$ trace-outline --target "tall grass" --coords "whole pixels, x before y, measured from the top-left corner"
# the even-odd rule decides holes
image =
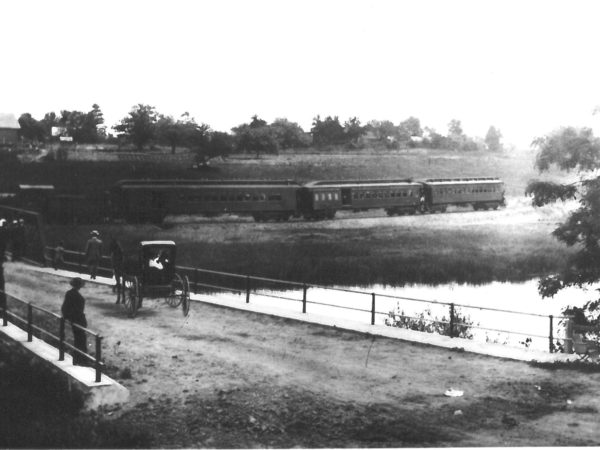
[[[526,227],[508,229],[491,225],[482,225],[477,227],[442,229],[398,228],[390,227],[383,233],[376,234],[369,230],[353,229],[319,229],[317,234],[305,229],[302,233],[289,232],[284,240],[279,234],[269,239],[221,242],[181,229],[164,230],[149,226],[100,229],[104,236],[117,233],[129,254],[135,254],[137,242],[141,239],[174,239],[178,244],[178,264],[228,272],[318,284],[366,286],[374,283],[397,286],[413,283],[437,284],[453,282],[479,284],[495,281],[523,281],[559,270],[571,252],[555,240],[549,233],[550,228],[539,229]],[[66,236],[67,248],[82,250],[89,228],[67,227],[50,227],[53,240]],[[196,233],[202,233],[201,226],[196,229]]]

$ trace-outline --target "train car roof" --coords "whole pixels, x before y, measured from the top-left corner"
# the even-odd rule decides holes
[[[503,183],[502,179],[490,177],[480,177],[478,178],[450,178],[446,179],[442,178],[438,179],[428,179],[424,180],[424,183],[429,184],[438,184],[436,185],[445,184],[494,184]]]
[[[159,187],[187,187],[210,186],[299,186],[299,183],[293,180],[222,180],[214,180],[176,179],[135,179],[133,180],[127,179],[118,181],[115,185],[124,188],[136,188]]]
[[[419,183],[415,182],[411,179],[392,179],[388,180],[349,180],[327,181],[317,181],[309,182],[303,185],[305,187],[371,187],[394,186],[402,186],[411,185],[409,186],[419,185]]]

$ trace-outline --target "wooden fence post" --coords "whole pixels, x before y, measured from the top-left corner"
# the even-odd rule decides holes
[[[247,276],[246,279],[246,303],[249,303],[250,301],[250,276]]]
[[[453,338],[454,336],[454,330],[455,314],[454,303],[451,303],[450,306],[450,337]]]
[[[302,309],[302,313],[306,313],[307,292],[307,285],[305,284],[303,284],[303,292]]]
[[[373,293],[372,292],[372,296],[371,315],[371,325],[374,325],[375,323],[376,304],[375,295],[377,294]]]

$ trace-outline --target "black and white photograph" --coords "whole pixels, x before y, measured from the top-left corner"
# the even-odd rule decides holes
[[[600,3],[592,0],[102,0],[7,0],[0,2],[0,400],[0,448],[149,448],[236,449],[257,448],[600,447],[600,59],[597,55]]]

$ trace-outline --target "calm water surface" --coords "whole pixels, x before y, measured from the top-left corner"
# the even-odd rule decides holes
[[[375,285],[368,288],[346,288],[360,293],[314,288],[309,288],[307,292],[307,312],[357,321],[363,323],[370,323],[371,317],[372,293],[375,293],[376,311],[376,324],[385,324],[389,319],[389,311],[413,317],[422,313],[433,319],[449,319],[449,307],[443,303],[455,303],[457,312],[474,324],[472,332],[476,340],[519,346],[529,336],[532,340],[531,347],[548,350],[548,337],[550,330],[549,314],[554,316],[552,332],[554,336],[563,336],[559,318],[565,306],[581,306],[598,294],[592,287],[586,290],[572,288],[562,290],[554,298],[542,299],[537,291],[538,279],[521,283],[507,283],[495,282],[480,286],[449,284],[435,286],[413,285],[394,287]],[[252,292],[250,303],[298,311],[302,311],[302,290],[284,291],[263,290]],[[533,314],[529,315],[484,310],[480,308],[491,308]],[[510,330],[511,334],[499,330]],[[489,328],[484,330],[475,327]],[[425,300],[432,303],[416,300]],[[328,303],[323,305],[315,303]]]

